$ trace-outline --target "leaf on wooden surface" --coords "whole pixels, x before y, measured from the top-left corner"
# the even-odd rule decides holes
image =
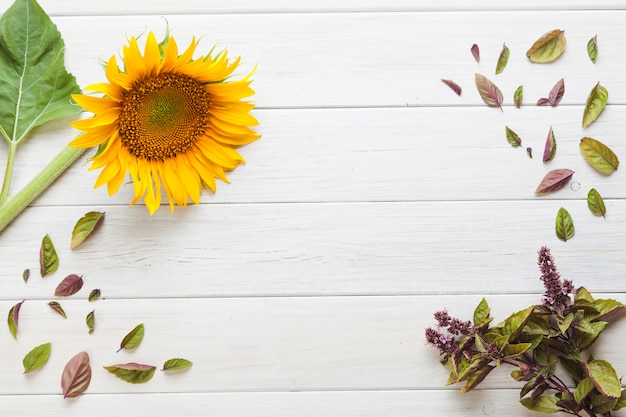
[[[64,310],[60,304],[61,303],[59,303],[55,301],[51,301],[47,304],[51,307],[51,309],[60,315],[65,318],[67,318],[67,316]]]
[[[527,146],[526,151],[530,159],[534,158],[533,157],[532,154],[532,148]]]
[[[99,289],[95,289],[91,291],[88,297],[88,301],[91,302],[93,302],[101,298],[101,290]]]
[[[89,334],[93,334],[95,326],[95,310],[92,310],[92,311],[88,313],[85,320],[87,325]]]
[[[73,398],[78,396],[84,392],[89,387],[92,374],[89,355],[85,352],[81,352],[76,355],[66,364],[62,374],[61,384],[64,398]]]
[[[603,199],[598,191],[594,188],[589,190],[587,198],[587,202],[589,210],[595,215],[605,217],[606,215],[606,208]]]
[[[567,241],[573,237],[575,233],[574,223],[570,214],[565,208],[561,207],[557,214],[555,228],[557,238],[563,241]]]
[[[27,283],[30,276],[30,268],[29,270],[28,268],[23,271],[22,276],[24,283]]]
[[[21,307],[25,300],[24,300],[11,307],[8,314],[7,321],[10,332],[14,339],[17,339],[18,326],[19,322],[19,315]]]
[[[442,79],[440,80],[444,83],[458,95],[460,96],[462,92],[462,89],[458,84],[451,80],[447,79]]]
[[[150,365],[135,363],[126,363],[122,364],[102,367],[117,377],[127,382],[135,384],[146,383],[153,377],[156,367]]]
[[[503,44],[503,46],[499,55],[496,66],[495,73],[498,74],[502,73],[506,66],[510,55],[510,51],[506,44]]]
[[[554,133],[551,126],[545,144],[543,158],[543,162],[548,162],[553,159],[556,153],[557,145]]]
[[[538,106],[547,106],[549,103],[548,99],[546,98],[539,98],[536,104]]]
[[[597,119],[604,109],[608,100],[608,90],[598,82],[592,89],[587,99],[583,114],[582,126],[586,127],[593,123]]]
[[[514,93],[514,103],[517,108],[520,108],[522,104],[523,98],[523,85],[519,85],[521,86],[518,86]]]
[[[597,36],[596,34],[595,36],[590,39],[587,44],[587,52],[589,57],[591,61],[595,64],[597,57],[598,53]]]
[[[75,274],[70,274],[63,279],[58,285],[55,290],[55,296],[70,296],[76,293],[81,289],[83,285],[83,281],[82,276]]]
[[[87,213],[77,221],[75,225],[72,233],[72,237],[70,245],[71,249],[74,249],[84,242],[86,238],[90,236],[93,231],[101,224],[104,219],[105,213],[96,211],[92,211]]]
[[[613,398],[619,398],[621,394],[621,384],[616,372],[612,365],[608,361],[596,359],[588,362],[589,363],[581,362],[585,373],[591,380],[596,388],[602,395]]]
[[[498,87],[491,81],[483,75],[476,73],[475,76],[475,82],[479,93],[482,99],[487,106],[492,107],[497,107],[502,110],[503,95]]]
[[[531,62],[540,63],[548,63],[557,59],[565,51],[566,45],[566,39],[563,30],[555,29],[545,34],[536,41],[533,44],[526,53]]]
[[[40,271],[42,278],[54,272],[58,269],[59,263],[59,259],[52,240],[47,233],[42,240],[40,248]]]
[[[591,166],[598,171],[605,174],[610,174],[617,170],[619,164],[619,160],[617,156],[610,148],[594,138],[584,137],[580,142],[580,150],[584,157]]]
[[[508,141],[513,147],[517,147],[521,146],[522,141],[520,137],[512,130],[507,126],[505,126],[505,131],[506,137]]]
[[[565,91],[564,79],[562,78],[554,85],[549,94],[548,99],[549,104],[553,107],[558,105],[562,99]]]
[[[42,367],[48,361],[51,351],[51,343],[45,343],[38,346],[31,350],[23,359],[24,374],[27,374]]]
[[[477,63],[481,62],[480,61],[480,54],[479,47],[477,44],[473,44],[471,48],[471,51],[472,55]]]
[[[166,361],[163,366],[162,371],[172,371],[188,369],[193,365],[191,361],[181,358],[174,358]]]
[[[139,346],[143,339],[145,332],[144,325],[145,324],[141,323],[134,328],[125,336],[120,344],[120,347],[117,352],[121,351],[122,349],[129,350],[134,349]]]
[[[536,194],[544,194],[555,191],[559,190],[565,186],[569,181],[573,175],[575,171],[568,169],[556,169],[548,172],[544,177],[535,191]]]

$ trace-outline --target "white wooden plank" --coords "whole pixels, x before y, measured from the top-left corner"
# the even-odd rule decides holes
[[[103,227],[87,242],[74,252],[69,249],[71,231],[76,221],[86,212],[100,207],[83,206],[30,208],[4,231],[0,240],[0,294],[3,299],[49,298],[57,282],[68,273],[83,274],[89,288],[99,287],[107,297],[138,297],[302,295],[344,295],[538,292],[542,290],[536,265],[536,253],[542,245],[551,246],[564,276],[595,291],[625,291],[625,266],[623,252],[625,233],[626,209],[624,200],[607,200],[608,219],[593,217],[584,201],[534,201],[310,204],[238,204],[194,206],[171,214],[164,210],[149,218],[143,207],[107,207]],[[41,239],[47,232],[57,245],[61,266],[55,276],[42,280],[38,276],[38,256]],[[554,231],[555,215],[562,205],[573,215],[577,236],[565,243],[557,240]],[[22,270],[32,267],[33,277],[27,286],[22,283]]]

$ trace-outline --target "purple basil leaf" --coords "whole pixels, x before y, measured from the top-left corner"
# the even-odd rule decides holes
[[[458,84],[451,80],[447,79],[442,79],[441,81],[443,82],[450,88],[458,95],[460,96],[462,92],[462,89]]]
[[[473,44],[471,48],[471,52],[476,62],[480,62],[480,53],[479,48],[477,44]]]

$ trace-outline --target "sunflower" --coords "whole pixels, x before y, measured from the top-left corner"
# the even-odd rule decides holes
[[[134,198],[130,204],[134,204],[142,198],[151,215],[158,209],[161,203],[161,185],[167,195],[172,212],[175,204],[185,207],[189,200],[199,204],[201,187],[205,184],[215,193],[217,179],[228,182],[225,172],[232,170],[245,160],[235,149],[261,137],[249,127],[259,124],[250,112],[255,105],[241,100],[254,94],[250,86],[252,72],[240,80],[231,80],[231,75],[239,64],[240,58],[229,62],[226,51],[193,59],[197,43],[194,38],[188,48],[180,55],[174,37],[166,35],[165,40],[159,44],[151,31],[147,36],[143,56],[134,36],[123,49],[123,69],[118,67],[115,55],[107,61],[105,71],[108,82],[90,85],[84,89],[101,93],[98,97],[80,94],[71,96],[84,109],[93,113],[93,117],[72,122],[72,126],[84,132],[69,144],[78,148],[99,147],[89,169],[102,169],[95,183],[95,188],[107,184],[109,195],[115,195],[128,173],[134,185]]]

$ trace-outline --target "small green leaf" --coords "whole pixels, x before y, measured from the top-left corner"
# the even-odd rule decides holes
[[[91,291],[88,297],[88,301],[91,302],[93,302],[101,298],[101,290],[99,289],[95,289]]]
[[[606,208],[603,199],[598,191],[594,187],[588,193],[587,200],[588,208],[594,215],[599,216],[606,217]]]
[[[135,363],[128,363],[124,364],[121,364],[109,366],[104,366],[105,369],[119,378],[127,382],[135,384],[144,383],[148,382],[153,377],[156,367],[148,365]]]
[[[57,301],[52,301],[47,304],[51,307],[52,311],[53,310],[63,317],[66,318],[67,318],[66,314],[60,304],[61,303],[55,302]]]
[[[530,410],[550,414],[565,410],[556,403],[560,400],[554,396],[541,395],[537,398],[533,400],[531,397],[523,398],[520,402],[523,406]]]
[[[589,57],[591,61],[595,64],[597,57],[598,52],[597,39],[597,35],[596,35],[588,41],[587,46],[587,52]]]
[[[561,333],[561,334],[565,334],[567,330],[568,330],[574,319],[574,314],[570,313],[567,316],[563,317],[557,317],[556,320],[557,325]]]
[[[36,347],[29,352],[23,359],[24,374],[27,374],[41,367],[48,361],[51,351],[51,343],[46,343]]]
[[[191,361],[181,358],[174,358],[166,361],[163,366],[162,371],[171,371],[188,369],[193,365]]]
[[[556,229],[556,234],[559,239],[563,241],[567,241],[573,237],[575,233],[575,229],[573,221],[570,214],[565,208],[561,207],[557,213],[555,229]]]
[[[510,53],[509,49],[504,43],[498,59],[496,67],[495,73],[498,74],[502,73],[506,66],[507,65]]]
[[[557,145],[554,133],[551,126],[546,140],[544,149],[543,162],[547,162],[551,161],[554,157],[556,153]]]
[[[566,45],[566,39],[564,35],[564,30],[556,29],[545,34],[532,45],[526,53],[531,62],[540,63],[548,63],[557,59],[565,51]]]
[[[594,122],[597,119],[604,109],[608,100],[608,90],[604,87],[597,83],[593,88],[589,94],[583,114],[582,125],[583,128],[588,126]]]
[[[488,318],[490,313],[490,309],[488,304],[485,298],[482,298],[480,302],[475,309],[473,315],[473,319],[474,325],[479,326],[483,323],[484,320]]]
[[[131,330],[123,339],[117,352],[123,349],[131,350],[139,346],[143,339],[145,332],[143,322]]]
[[[532,347],[532,343],[519,343],[515,344],[507,344],[501,353],[507,358],[517,358]]]
[[[71,244],[70,245],[71,249],[74,249],[84,242],[85,239],[101,224],[104,219],[104,213],[102,212],[92,211],[87,213],[80,219],[79,219],[74,228],[72,234]]]
[[[595,139],[588,137],[584,137],[580,142],[580,149],[583,156],[592,167],[598,171],[607,175],[613,173],[619,167],[619,160],[615,153],[607,146]]]
[[[86,319],[86,323],[89,330],[89,334],[93,334],[95,326],[95,310],[93,310],[87,314]]]
[[[10,332],[15,339],[17,339],[18,326],[19,320],[19,315],[20,309],[25,300],[23,300],[12,307],[9,311],[7,321]]]
[[[25,269],[23,272],[22,276],[24,283],[28,283],[27,282],[30,276],[30,269]]]
[[[507,126],[505,126],[505,132],[507,140],[511,145],[513,147],[517,147],[521,146],[522,141],[520,137],[512,130]]]
[[[608,362],[604,360],[594,360],[582,364],[586,374],[599,392],[608,397],[619,398],[621,394],[621,384],[616,372],[612,365]]]
[[[626,389],[623,389],[621,393],[620,399],[619,399],[617,404],[613,407],[613,410],[616,411],[622,408],[626,407]]]
[[[573,395],[574,395],[574,399],[579,405],[583,401],[586,396],[594,389],[594,385],[590,378],[587,377],[582,379],[577,385],[575,389]]]
[[[502,328],[502,334],[508,337],[508,342],[510,343],[515,342],[523,330],[524,327],[530,318],[533,312],[534,306],[531,306],[523,310],[517,312],[508,317],[504,322]]]
[[[609,412],[613,410],[618,403],[618,398],[608,397],[598,393],[592,392],[590,395],[591,402],[591,406],[594,413],[598,413],[596,415],[606,416]]]
[[[57,254],[53,243],[49,235],[47,233],[42,240],[40,251],[40,268],[41,276],[44,277],[54,272],[58,269],[59,263],[59,259]]]
[[[523,85],[519,85],[521,86],[518,86],[514,93],[514,103],[517,108],[520,108],[522,104],[523,98]]]

